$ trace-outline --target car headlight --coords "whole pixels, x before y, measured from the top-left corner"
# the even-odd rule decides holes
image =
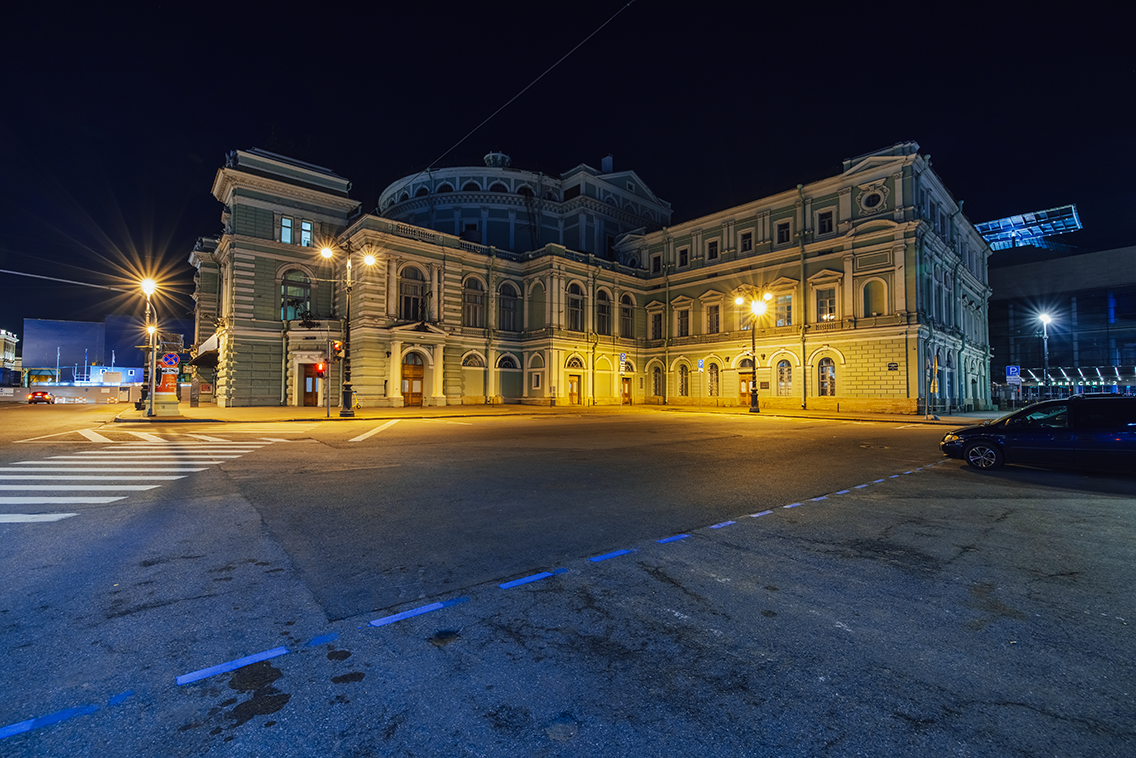
[[[950,443],[958,441],[960,439],[958,435],[951,433],[947,433],[949,434],[945,435],[942,441],[945,443]]]

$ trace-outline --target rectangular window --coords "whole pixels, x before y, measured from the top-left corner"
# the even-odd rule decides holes
[[[621,305],[621,317],[620,336],[626,338],[634,338],[633,313],[631,305]]]
[[[292,244],[293,240],[293,219],[289,217],[281,217],[280,242],[287,244]]]
[[[780,327],[785,326],[790,326],[792,323],[792,295],[782,295],[776,297],[776,326]]]
[[[532,373],[532,389],[541,389],[541,373]]]
[[[681,269],[681,267],[685,267],[689,265],[689,248],[684,247],[679,249],[678,254],[678,265]]]
[[[740,243],[739,248],[742,253],[753,251],[753,237],[752,232],[743,232],[740,236]]]
[[[512,296],[502,295],[500,298],[500,319],[499,330],[512,332],[517,331],[517,315],[518,299]]]
[[[313,233],[313,222],[305,220],[301,220],[300,241],[300,245],[304,247],[309,247],[312,245]]]
[[[817,291],[817,319],[818,323],[823,323],[835,320],[835,306],[836,292],[835,288],[821,289]]]
[[[719,243],[716,239],[707,243],[707,259],[710,261],[716,261],[719,257]]]
[[[720,306],[715,304],[707,306],[706,313],[706,334],[717,334],[720,330]]]
[[[651,263],[651,271],[653,274],[657,273],[661,273],[662,269],[662,255],[656,255],[652,256]]]
[[[663,314],[660,312],[651,313],[651,339],[657,340],[663,338]]]
[[[790,223],[787,221],[781,222],[776,225],[776,238],[778,244],[786,244],[790,242]]]
[[[609,300],[602,299],[597,302],[596,323],[596,332],[603,335],[611,335],[611,308]]]
[[[677,312],[678,320],[678,337],[685,337],[689,336],[690,310],[681,310]]]
[[[818,214],[818,234],[827,234],[832,233],[834,229],[833,220],[833,211],[825,211]]]
[[[584,327],[583,320],[583,298],[569,294],[568,301],[568,322],[567,329],[574,331],[583,331]]]

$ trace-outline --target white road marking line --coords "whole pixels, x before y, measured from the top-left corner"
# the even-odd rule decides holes
[[[0,497],[0,505],[25,505],[48,504],[104,504],[126,499],[128,496],[119,496],[115,497]]]
[[[173,458],[166,460],[154,460],[129,458],[116,460],[107,460],[78,457],[62,457],[43,461],[25,461],[17,462],[11,465],[65,465],[71,463],[79,463],[101,465],[117,465],[123,463],[134,465],[156,464],[161,465],[168,465],[175,464],[183,460],[187,463],[195,465],[216,465],[219,461],[193,459]]]
[[[68,456],[53,456],[48,460],[67,460],[108,461],[112,458],[116,461],[146,461],[166,459],[175,460],[224,459],[233,459],[242,457],[242,454],[201,453],[164,453],[156,451],[151,452],[97,451],[90,451]]]
[[[374,435],[396,424],[400,420],[397,419],[391,420],[363,434],[349,440],[349,442],[356,442],[365,440]]]
[[[153,442],[166,442],[168,441],[157,435],[145,432],[126,431],[127,433],[137,437],[140,439]]]
[[[50,478],[54,481],[68,481],[77,480],[98,482],[99,481],[167,481],[180,479],[186,477],[177,475],[163,476],[129,475],[125,476],[117,475],[108,476],[104,475],[54,475]],[[45,478],[39,474],[40,470],[36,470],[36,474],[12,474],[0,473],[0,480],[41,480]]]
[[[78,431],[78,433],[87,439],[93,442],[107,443],[111,443],[112,440],[92,430],[84,429]]]
[[[229,440],[222,438],[205,435],[197,434],[186,434],[185,436],[193,437],[204,441],[211,442],[231,442]]]
[[[0,490],[41,491],[101,491],[114,490],[143,491],[158,488],[161,484],[143,485],[119,485],[85,484],[79,485],[71,484],[34,485],[28,484],[0,484]]]
[[[19,523],[52,522],[79,515],[76,513],[51,513],[49,514],[0,514],[0,523]]]
[[[103,473],[112,472],[163,472],[192,473],[208,470],[203,468],[172,467],[168,468],[148,467],[127,467],[112,469],[104,468],[86,468],[75,466],[62,466],[49,468],[8,469],[14,471],[56,472],[66,473],[81,472],[99,472]]]

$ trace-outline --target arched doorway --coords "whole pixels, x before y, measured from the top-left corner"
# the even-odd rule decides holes
[[[404,406],[411,407],[421,407],[423,403],[422,398],[423,394],[424,364],[421,355],[415,352],[409,352],[404,356],[401,368],[401,377],[402,383],[401,390]]]

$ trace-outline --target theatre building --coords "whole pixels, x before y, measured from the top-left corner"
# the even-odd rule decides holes
[[[912,141],[844,161],[842,171],[829,178],[684,222],[672,224],[670,204],[658,198],[634,171],[616,171],[610,158],[554,176],[512,167],[509,156],[491,152],[482,165],[431,170],[393,182],[369,214],[349,197],[349,181],[328,169],[259,150],[233,151],[215,178],[213,194],[222,205],[223,234],[199,240],[189,259],[196,270],[197,371],[221,406],[339,404],[343,365],[328,352],[331,341],[346,341],[354,401],[362,407],[510,403],[569,405],[620,404],[749,405],[754,387],[761,408],[805,408],[912,413],[988,407],[990,399],[986,260],[990,250]],[[331,360],[323,379],[317,367]]]

